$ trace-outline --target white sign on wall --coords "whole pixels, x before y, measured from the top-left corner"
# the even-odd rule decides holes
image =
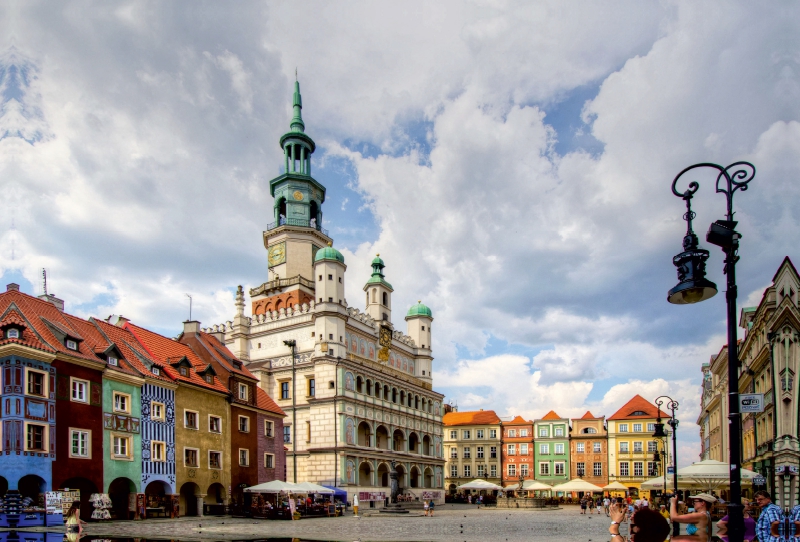
[[[757,413],[764,411],[764,395],[759,393],[757,394],[739,394],[740,408],[740,413],[746,413],[750,412]]]

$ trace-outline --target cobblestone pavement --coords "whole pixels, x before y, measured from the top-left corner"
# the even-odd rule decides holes
[[[513,542],[546,539],[550,542],[607,541],[609,520],[605,515],[581,515],[576,507],[550,511],[502,510],[464,505],[446,505],[437,507],[434,517],[424,517],[416,510],[407,515],[391,516],[374,514],[356,519],[351,512],[340,518],[318,518],[295,521],[236,519],[229,517],[182,518],[175,520],[156,519],[138,522],[110,522],[102,524],[89,524],[86,530],[88,537],[165,539],[182,540],[242,540],[272,538],[298,538],[302,540],[347,542],[390,541],[443,541],[482,541]]]

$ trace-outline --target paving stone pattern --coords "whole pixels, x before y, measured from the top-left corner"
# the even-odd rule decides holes
[[[485,541],[510,542],[543,540],[565,542],[607,541],[609,520],[603,515],[581,515],[576,507],[550,511],[502,510],[464,505],[446,505],[436,507],[435,517],[426,517],[414,512],[403,516],[369,515],[357,519],[350,513],[338,518],[318,518],[293,521],[238,519],[227,517],[182,518],[175,520],[156,519],[136,522],[111,522],[100,524],[89,524],[86,531],[90,537],[189,540],[240,540],[288,537],[312,541],[350,542],[389,541],[404,542],[443,541]]]

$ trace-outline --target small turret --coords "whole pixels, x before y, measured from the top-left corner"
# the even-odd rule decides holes
[[[366,293],[366,313],[376,320],[391,323],[391,294],[393,291],[391,284],[386,281],[383,271],[385,264],[378,253],[371,263],[373,271],[371,277],[364,286],[364,290]]]

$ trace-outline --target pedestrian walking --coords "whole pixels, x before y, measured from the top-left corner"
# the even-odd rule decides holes
[[[588,499],[587,497],[587,502],[588,512],[590,516],[593,513],[594,503],[593,499],[590,497]]]
[[[426,498],[424,501],[423,509],[424,507],[424,516],[426,516],[426,518],[429,514],[429,502]]]
[[[603,500],[603,506],[606,516],[609,517],[610,498],[607,495]]]
[[[429,517],[433,517],[434,513],[435,506],[435,502],[432,498],[429,502]]]
[[[601,498],[598,497],[595,503],[595,508],[599,516],[601,513],[602,502]]]
[[[581,514],[585,514],[587,506],[586,499],[584,496],[580,501]]]

